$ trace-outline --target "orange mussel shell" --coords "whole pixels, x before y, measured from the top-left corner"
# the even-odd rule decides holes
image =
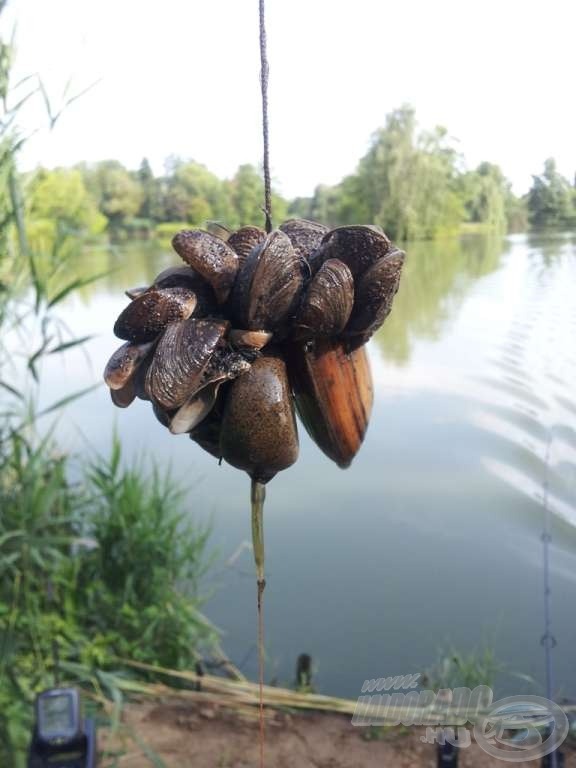
[[[316,339],[313,344],[293,343],[287,350],[292,387],[294,392],[298,414],[308,433],[321,450],[342,468],[348,467],[362,444],[368,425],[373,403],[373,386],[369,361],[364,346],[351,350],[346,341],[332,338]]]

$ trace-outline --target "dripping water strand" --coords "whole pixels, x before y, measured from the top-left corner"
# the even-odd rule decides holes
[[[272,216],[271,183],[269,157],[269,133],[268,110],[268,87],[269,67],[267,58],[266,45],[265,10],[265,0],[259,0],[259,34],[261,69],[260,74],[262,105],[263,162],[264,184],[264,206],[263,210],[265,217],[265,226],[267,234],[272,231]]]
[[[260,757],[260,768],[264,767],[264,720],[263,697],[264,669],[264,644],[263,611],[262,599],[265,586],[264,563],[263,509],[265,497],[265,485],[252,478],[251,485],[252,534],[254,554],[257,576],[257,603],[258,625],[258,659],[259,681],[259,725],[260,735],[259,739]]]

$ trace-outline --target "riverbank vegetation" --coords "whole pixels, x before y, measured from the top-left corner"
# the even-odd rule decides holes
[[[94,234],[108,225],[84,190],[82,176],[75,170],[63,176],[34,179],[35,202],[46,218],[31,219],[30,188],[15,168],[21,141],[14,127],[22,101],[39,96],[38,88],[31,87],[23,97],[10,89],[11,46],[0,40],[0,385],[0,765],[6,768],[24,768],[31,733],[34,697],[39,691],[62,683],[82,685],[90,700],[100,703],[117,722],[122,699],[116,677],[150,679],[150,674],[127,667],[125,660],[189,670],[201,655],[214,649],[216,632],[202,614],[199,581],[205,570],[208,531],[183,513],[180,490],[169,476],[145,462],[127,465],[122,460],[119,440],[114,440],[109,456],[70,456],[60,450],[49,421],[58,419],[65,404],[84,394],[63,389],[59,400],[40,408],[43,360],[87,341],[72,335],[57,315],[62,300],[97,278],[93,275],[74,276],[82,242],[75,232]]]
[[[468,231],[497,232],[524,231],[528,226],[570,228],[576,225],[576,188],[558,172],[552,159],[546,160],[542,175],[534,175],[531,190],[519,198],[498,166],[486,161],[470,171],[445,127],[427,131],[419,130],[414,109],[406,105],[388,115],[384,126],[374,133],[368,151],[360,160],[355,171],[335,186],[318,185],[311,197],[287,200],[275,194],[274,209],[278,222],[291,215],[312,218],[333,226],[361,221],[379,224],[396,240],[436,239]],[[163,175],[156,176],[145,158],[137,170],[129,170],[116,160],[49,170],[41,168],[24,176],[31,239],[38,245],[49,243],[64,229],[89,238],[105,235],[114,241],[156,237],[167,240],[180,228],[218,222],[230,228],[262,221],[262,182],[258,170],[249,164],[241,165],[231,179],[220,179],[199,162],[171,156],[166,162]]]

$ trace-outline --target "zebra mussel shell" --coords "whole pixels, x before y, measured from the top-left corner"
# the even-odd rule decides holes
[[[324,237],[329,231],[327,227],[319,223],[303,219],[291,219],[280,225],[280,230],[288,236],[297,254],[308,262],[320,246]]]
[[[301,262],[287,235],[278,230],[271,233],[262,244],[253,249],[240,270],[231,299],[231,309],[239,327],[251,330],[284,331],[297,308],[303,285]]]
[[[342,262],[336,259],[330,259],[325,261],[310,282],[303,300],[293,325],[293,337],[299,339],[310,339],[320,336],[338,336],[344,329],[350,317],[354,302],[354,282],[349,268]]]
[[[236,252],[242,265],[254,248],[264,242],[266,238],[266,233],[262,228],[251,226],[245,226],[230,235],[227,242],[230,247]]]
[[[354,278],[363,273],[368,267],[387,253],[391,246],[390,241],[385,234],[370,226],[355,225],[340,227],[332,230],[325,235],[317,255],[316,262],[317,266],[330,258],[336,258],[345,263],[349,268]]]
[[[363,272],[356,284],[356,293],[353,310],[345,332],[349,336],[361,336],[364,343],[381,326],[391,310],[393,301],[399,287],[401,272],[405,256],[404,252],[397,249],[391,249],[387,254],[376,261]]]
[[[111,390],[121,390],[135,374],[140,364],[151,348],[153,343],[141,344],[134,344],[127,342],[113,353],[106,366],[103,377],[106,383]]]
[[[222,304],[226,301],[234,283],[239,266],[239,259],[236,253],[227,243],[211,233],[198,230],[186,230],[177,234],[173,239],[172,244],[177,253],[212,286],[218,302]]]
[[[146,390],[151,399],[167,410],[179,407],[203,385],[203,375],[208,367],[212,356],[227,330],[228,322],[203,319],[190,318],[167,328],[157,345],[153,359],[146,376]]]
[[[195,310],[197,301],[195,293],[186,288],[175,287],[163,289],[151,289],[136,297],[123,311],[119,316],[114,326],[114,334],[119,338],[138,344],[153,341],[169,324],[189,318]]]

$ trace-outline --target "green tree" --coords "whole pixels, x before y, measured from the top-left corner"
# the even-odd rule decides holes
[[[575,191],[568,180],[557,171],[556,164],[554,158],[548,158],[544,165],[544,173],[539,176],[533,176],[533,184],[528,194],[527,203],[530,224],[535,228],[554,227],[570,227],[576,225],[576,200]]]
[[[81,172],[77,169],[58,168],[54,170],[41,169],[34,174],[29,186],[29,215],[34,220],[48,220],[70,231],[77,231],[81,233],[96,234],[102,231],[106,225],[106,219],[99,213],[97,205],[86,189]]]
[[[138,217],[152,222],[162,221],[164,217],[164,208],[161,181],[155,177],[147,158],[143,158],[140,166],[135,175],[135,179],[140,186],[142,198],[138,213]]]
[[[369,151],[360,162],[357,175],[358,181],[352,188],[358,196],[359,208],[349,207],[349,214],[362,213],[362,219],[381,225],[393,237],[399,240],[429,238],[456,232],[463,217],[463,209],[457,190],[457,164],[459,159],[444,128],[437,128],[433,132],[417,134],[414,109],[409,106],[404,106],[388,115],[385,127],[375,133]]]
[[[167,221],[185,221],[194,226],[205,226],[207,220],[213,220],[225,224],[233,218],[233,210],[228,185],[212,173],[203,165],[192,161],[186,162],[178,158],[170,158],[166,183],[165,209]]]
[[[255,167],[245,163],[239,167],[230,183],[231,193],[231,198],[235,214],[235,220],[231,224],[241,226],[261,222],[263,215],[262,211],[263,201],[263,182]]]
[[[143,195],[141,187],[122,164],[115,160],[107,160],[91,166],[80,166],[86,185],[94,199],[96,200],[100,211],[107,218],[110,230],[114,235],[132,218],[137,215],[142,203]]]
[[[463,174],[461,178],[461,188],[467,220],[471,222],[485,225],[487,229],[495,231],[505,231],[507,227],[507,205],[511,195],[510,187],[501,170],[498,166],[484,161],[475,170]]]

